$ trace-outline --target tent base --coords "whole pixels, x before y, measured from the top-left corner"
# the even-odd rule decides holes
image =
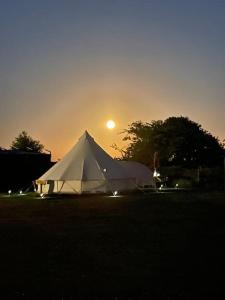
[[[124,179],[126,180],[94,181],[57,181],[49,180],[44,183],[46,184],[38,184],[38,193],[42,194],[79,194],[77,195],[84,194],[108,194],[115,193],[123,191],[132,191],[138,188],[132,179]]]

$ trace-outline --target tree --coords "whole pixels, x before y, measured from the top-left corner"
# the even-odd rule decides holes
[[[29,152],[42,152],[44,148],[44,147],[41,143],[40,145],[40,141],[36,140],[34,140],[31,136],[30,137],[26,131],[22,131],[15,139],[12,143],[11,148],[13,150],[17,150]]]
[[[138,161],[150,166],[153,167],[154,152],[159,152],[160,162],[162,166],[169,166],[195,167],[204,166],[206,167],[217,166],[221,164],[225,155],[224,145],[220,143],[218,139],[202,128],[200,124],[192,121],[186,117],[171,117],[163,121],[153,121],[150,123],[144,123],[140,121],[134,122],[123,132],[126,136],[122,140],[128,140],[130,143],[123,155],[125,159]]]

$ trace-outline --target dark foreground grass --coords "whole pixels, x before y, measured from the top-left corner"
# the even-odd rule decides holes
[[[106,299],[118,300],[127,299],[223,299],[225,295],[225,193],[185,193],[137,195],[116,198],[100,196],[88,197],[84,196],[80,197],[60,199],[40,199],[28,196],[20,197],[0,197],[0,299]]]

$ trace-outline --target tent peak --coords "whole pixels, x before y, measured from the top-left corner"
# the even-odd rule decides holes
[[[81,136],[79,140],[81,139],[86,140],[91,140],[89,139],[94,140],[92,136],[89,134],[87,130],[85,130],[84,134]]]

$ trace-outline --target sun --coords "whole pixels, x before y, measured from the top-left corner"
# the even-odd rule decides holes
[[[109,129],[114,129],[116,125],[114,121],[112,120],[108,120],[106,124],[106,127]]]

